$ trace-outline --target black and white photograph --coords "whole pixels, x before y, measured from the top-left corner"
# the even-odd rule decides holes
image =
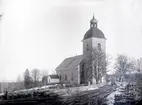
[[[0,105],[142,105],[142,0],[0,0]]]

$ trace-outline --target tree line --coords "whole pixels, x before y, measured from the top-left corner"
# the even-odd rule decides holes
[[[31,76],[29,70],[27,69],[24,74],[24,86],[26,89],[34,87],[37,87],[39,84],[40,75],[40,71],[37,69],[33,69],[31,72]]]

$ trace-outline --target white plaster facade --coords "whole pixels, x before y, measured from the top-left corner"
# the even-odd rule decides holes
[[[60,82],[63,83],[75,84],[79,85],[80,83],[80,65],[79,65],[76,67],[64,68],[60,69],[56,69],[56,71],[58,75],[60,78]]]

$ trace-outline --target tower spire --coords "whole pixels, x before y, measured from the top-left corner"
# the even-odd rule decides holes
[[[93,14],[93,19],[95,19],[94,12]]]
[[[97,22],[98,22],[95,18],[94,14],[93,12],[93,16],[91,20],[90,21],[90,28],[95,27],[97,27]]]

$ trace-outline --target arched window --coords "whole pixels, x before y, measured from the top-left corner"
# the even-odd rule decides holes
[[[86,48],[87,52],[89,49],[89,45],[87,43]]]
[[[65,75],[65,80],[67,80],[67,75]]]
[[[62,78],[60,74],[59,78],[61,81]]]
[[[101,44],[99,42],[97,45],[98,50],[100,51],[101,49]]]
[[[71,75],[71,80],[73,81],[74,80],[73,71]]]
[[[84,80],[84,74],[85,64],[83,62],[82,67],[82,71],[81,75]]]

